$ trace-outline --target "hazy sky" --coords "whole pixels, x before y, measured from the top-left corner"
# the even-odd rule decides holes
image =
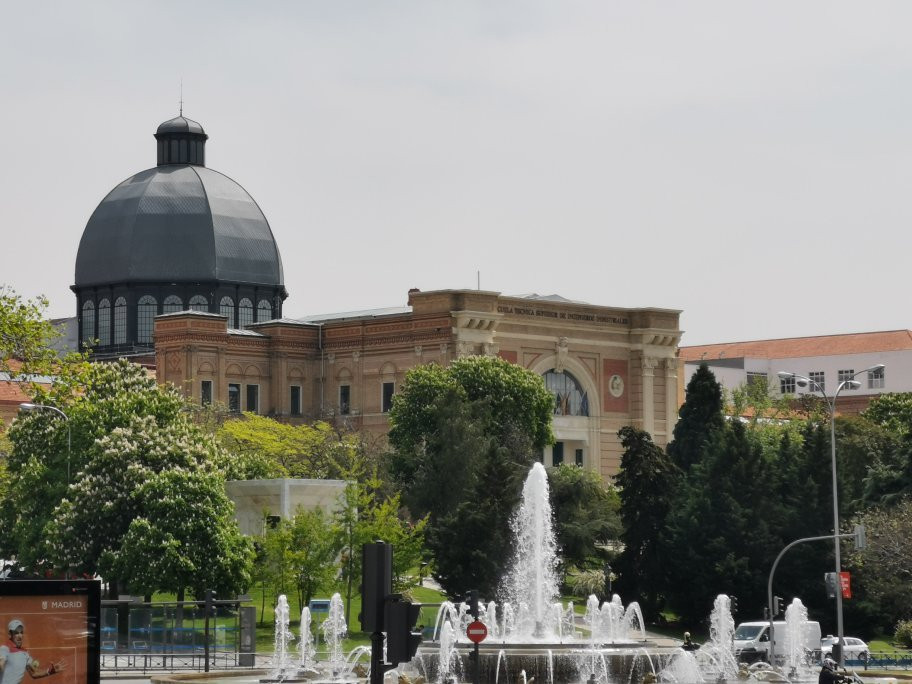
[[[2,165],[0,169],[0,280],[26,296],[48,295],[53,316],[74,315],[74,258],[85,223],[101,199],[120,181],[155,164],[154,131],[159,123],[176,115],[182,78],[185,115],[202,123],[209,136],[206,164],[244,185],[265,212],[284,258],[287,317],[405,304],[411,286],[422,290],[476,287],[512,294],[535,292],[613,306],[682,309],[683,344],[912,327],[909,307],[912,150],[912,2],[575,2],[314,0],[289,2],[1,2],[0,46]]]

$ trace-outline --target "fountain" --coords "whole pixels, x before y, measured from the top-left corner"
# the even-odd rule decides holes
[[[522,676],[542,684],[560,681],[593,680],[603,682],[623,677],[640,677],[647,672],[656,673],[656,659],[665,659],[646,637],[642,615],[637,603],[632,603],[625,608],[617,594],[601,604],[595,595],[588,598],[584,615],[577,617],[572,603],[565,606],[559,602],[558,556],[553,528],[546,471],[540,463],[535,463],[524,484],[521,503],[510,525],[517,544],[509,571],[501,583],[500,602],[492,601],[479,606],[479,620],[486,624],[489,637],[481,644],[479,665],[483,681],[498,683],[501,678],[510,683]],[[435,622],[434,645],[422,645],[413,664],[425,679],[443,684],[455,678],[462,679],[472,670],[467,657],[471,647],[465,631],[472,620],[466,605],[447,602],[441,605]]]
[[[278,598],[274,611],[275,619],[275,627],[274,648],[269,675],[261,681],[266,682],[283,682],[292,680],[297,677],[297,666],[292,663],[289,651],[289,644],[294,641],[294,636],[289,627],[290,623],[289,607],[286,595],[282,594]]]

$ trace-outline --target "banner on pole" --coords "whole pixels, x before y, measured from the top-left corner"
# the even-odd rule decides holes
[[[839,573],[840,583],[842,594],[843,599],[851,599],[852,597],[850,578],[850,573],[845,571]]]

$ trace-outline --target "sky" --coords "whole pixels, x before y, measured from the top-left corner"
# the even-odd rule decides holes
[[[74,266],[81,233],[98,203],[120,181],[155,164],[155,127],[182,111],[208,132],[206,163],[243,185],[264,211],[283,256],[288,317],[406,305],[408,290],[480,288],[510,294],[555,294],[604,306],[680,309],[683,345],[779,337],[912,328],[909,294],[912,156],[912,3],[819,1],[651,2],[361,0],[138,2],[0,2],[0,126],[4,163],[0,165],[0,281],[26,297],[47,296],[51,317],[75,315]]]

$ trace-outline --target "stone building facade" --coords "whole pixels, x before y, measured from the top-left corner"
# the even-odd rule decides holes
[[[660,446],[669,439],[683,392],[678,355],[679,311],[653,308],[623,309],[570,301],[557,296],[506,296],[496,292],[473,290],[411,291],[407,307],[301,319],[281,319],[256,323],[243,330],[229,328],[227,316],[186,310],[156,317],[154,337],[158,380],[172,383],[199,402],[222,402],[235,411],[252,411],[294,422],[323,418],[345,427],[385,436],[392,397],[401,387],[407,371],[418,364],[435,363],[445,365],[462,355],[496,355],[540,374],[555,397],[554,430],[557,442],[542,455],[545,464],[577,463],[608,478],[617,474],[621,451],[616,431],[630,423],[649,431]]]

